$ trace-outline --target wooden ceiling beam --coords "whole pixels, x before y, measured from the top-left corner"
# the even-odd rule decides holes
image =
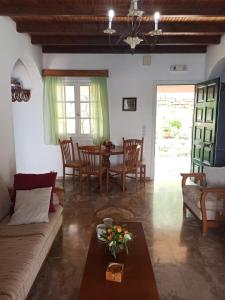
[[[104,35],[103,31],[107,28],[107,22],[98,23],[96,22],[87,23],[55,22],[17,22],[17,31],[23,33],[38,33],[43,32],[47,33],[56,34],[59,32],[66,34],[69,33],[73,33],[76,35]],[[211,22],[204,22],[160,22],[159,27],[165,32],[190,32],[197,33],[195,32],[204,33],[204,32],[211,33],[221,33],[221,34],[225,32],[225,21]],[[128,28],[127,23],[121,22],[113,22],[113,28],[116,29],[118,34],[127,32]],[[149,23],[142,23],[141,27],[141,31],[146,33],[152,30],[154,25],[152,21]]]
[[[109,45],[110,43],[115,44],[119,42],[119,36],[114,36],[110,38],[110,41],[108,36],[77,36],[42,35],[35,35],[30,37],[33,44],[56,45]],[[199,36],[195,35],[191,36],[192,35],[186,36],[172,36],[166,35],[168,36],[160,36],[156,38],[149,36],[146,37],[149,43],[166,44],[220,44],[220,35],[213,35],[209,36],[205,35]],[[121,40],[120,44],[123,42]]]
[[[73,77],[108,77],[109,75],[109,71],[107,70],[72,70],[54,69],[43,69],[42,71],[42,75],[45,76],[54,76]]]
[[[43,45],[42,48],[43,53],[99,53],[119,53],[124,54],[131,53],[130,46],[117,46],[113,47],[109,46],[86,46],[56,45],[52,46],[47,44],[47,46]],[[193,45],[157,45],[153,47],[146,45],[138,45],[135,50],[135,53],[205,53],[207,48],[206,46],[198,45],[197,46]]]
[[[46,1],[40,0],[33,1],[29,0],[0,0],[0,15],[14,16],[18,15],[22,16],[27,15],[106,15],[108,10],[111,6],[109,1],[77,0],[66,0],[62,1],[58,0],[50,0]],[[221,0],[212,0],[184,0],[179,6],[177,0],[154,0],[156,1],[143,0],[139,7],[144,10],[146,14],[154,14],[155,11],[160,11],[162,15],[225,15],[225,1]],[[113,6],[117,15],[127,15],[130,4],[130,0],[117,0]]]

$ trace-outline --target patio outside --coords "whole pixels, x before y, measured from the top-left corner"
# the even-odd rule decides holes
[[[164,179],[168,179],[176,177],[180,177],[180,172],[190,172],[191,158],[192,127],[194,100],[194,85],[175,85],[169,86],[163,85],[161,86],[157,86],[157,106],[156,129],[155,158],[155,179],[161,180]]]

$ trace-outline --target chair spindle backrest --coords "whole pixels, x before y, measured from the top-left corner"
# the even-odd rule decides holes
[[[143,159],[143,149],[144,141],[144,137],[141,138],[143,139],[124,139],[124,136],[123,139],[123,145],[124,149],[128,146],[130,146],[135,145],[140,147],[139,150],[139,158],[138,158],[141,162]]]
[[[124,148],[123,164],[124,166],[125,167],[129,169],[133,169],[137,167],[139,155],[140,150],[140,146],[138,145],[130,145],[125,147]]]
[[[79,146],[77,142],[77,147],[78,151],[79,159],[85,166],[86,170],[91,173],[95,171],[97,169],[101,170],[102,166],[102,152],[101,145],[99,146],[90,145],[86,146]]]
[[[61,140],[59,138],[59,142],[61,150],[62,157],[63,163],[64,165],[74,160],[75,160],[74,148],[72,138],[70,137],[69,139]]]

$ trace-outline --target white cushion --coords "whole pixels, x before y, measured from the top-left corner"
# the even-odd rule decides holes
[[[52,187],[46,188],[41,188],[29,190],[17,190],[16,195],[16,200],[15,204],[14,213],[9,221],[9,225],[15,225],[24,224],[37,223],[48,222],[49,220],[48,215],[50,198]]]
[[[199,219],[202,219],[200,199],[201,193],[200,187],[198,186],[191,185],[187,185],[183,187],[183,198],[184,202],[193,212]],[[215,194],[211,193],[208,193],[206,197],[205,206],[206,206],[206,210],[207,220],[215,220],[216,218],[216,213],[222,214],[223,212],[224,200],[220,197]]]
[[[2,220],[5,216],[9,214],[10,210],[11,200],[10,202],[10,197],[7,186],[6,185],[0,177],[0,220]]]
[[[216,188],[216,187],[220,188],[225,187],[225,167],[209,167],[205,166],[204,168],[205,176],[206,174],[206,179],[207,187],[212,187]]]

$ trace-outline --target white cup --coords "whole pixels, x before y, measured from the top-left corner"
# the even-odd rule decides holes
[[[113,222],[113,219],[111,218],[105,218],[104,217],[103,222],[107,227],[112,226]]]

